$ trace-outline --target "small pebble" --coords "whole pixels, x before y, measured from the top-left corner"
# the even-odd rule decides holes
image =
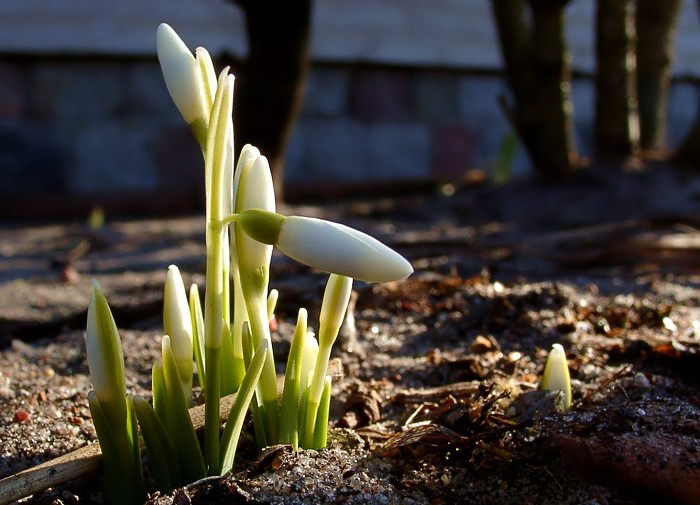
[[[22,409],[19,409],[15,411],[14,417],[14,421],[17,423],[27,423],[31,420],[31,416],[27,411]]]

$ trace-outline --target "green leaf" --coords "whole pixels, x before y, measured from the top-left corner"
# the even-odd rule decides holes
[[[269,341],[263,340],[258,347],[253,357],[244,377],[232,407],[222,436],[221,443],[222,454],[221,457],[221,470],[222,474],[228,472],[232,467],[239,438],[242,427],[248,407],[252,399],[269,350]]]
[[[118,426],[112,425],[100,403],[95,390],[88,392],[88,401],[91,414],[98,437],[105,467],[108,492],[111,502],[115,505],[131,505],[143,502],[145,496],[140,464],[140,456],[138,444],[138,437],[133,437],[131,422],[128,418]],[[134,457],[135,454],[139,454],[138,465]]]
[[[164,427],[151,406],[143,397],[135,396],[133,400],[134,408],[149,457],[149,465],[155,481],[156,487],[159,491],[165,492],[169,491],[179,484],[184,484],[181,479],[178,462],[169,441]]]
[[[319,407],[314,429],[313,442],[313,449],[321,449],[326,447],[327,441],[329,411],[331,395],[331,388],[332,384],[330,375],[325,377],[324,388]]]
[[[177,368],[168,337],[164,336],[162,345],[163,373],[167,398],[167,423],[168,437],[175,453],[179,460],[183,478],[188,482],[192,482],[205,476],[205,467],[201,451],[183,395]]]
[[[301,375],[304,347],[307,329],[307,311],[303,308],[299,310],[295,331],[290,349],[286,367],[281,413],[280,434],[279,442],[283,444],[291,444],[294,449],[298,448],[299,393],[301,385]]]
[[[206,370],[205,369],[205,354],[204,321],[198,288],[196,284],[192,284],[189,293],[189,299],[190,313],[192,321],[193,339],[193,344],[195,359],[197,366],[198,378],[200,387],[204,387]]]

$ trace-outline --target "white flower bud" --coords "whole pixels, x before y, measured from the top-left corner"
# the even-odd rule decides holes
[[[211,102],[206,99],[205,90],[199,63],[195,60],[194,56],[177,34],[169,25],[162,23],[157,28],[156,37],[158,57],[167,88],[176,106],[187,123],[191,124],[200,119],[206,124],[208,120]],[[210,86],[209,81],[205,85]]]
[[[124,361],[121,340],[114,320],[107,302],[96,281],[93,280],[92,293],[87,312],[86,345],[90,379],[100,405],[111,422],[117,425],[126,419],[126,392],[124,372]]]
[[[174,356],[177,362],[186,361],[192,361],[193,351],[192,324],[187,297],[184,285],[179,269],[174,265],[169,265],[167,273],[164,294],[163,317],[165,334],[170,336]]]
[[[304,390],[310,385],[313,374],[319,350],[319,344],[312,331],[308,331],[306,334],[305,340],[303,348],[301,369],[300,378],[301,376],[299,395],[300,400]]]
[[[319,320],[319,340],[335,339],[342,324],[348,305],[352,290],[353,279],[349,277],[334,274],[330,274],[324,293]]]
[[[571,407],[572,395],[569,371],[566,356],[563,347],[559,344],[553,344],[546,363],[542,381],[542,389],[546,391],[562,391],[564,395],[563,402],[563,407],[566,411]]]
[[[271,173],[267,159],[259,154],[255,157],[256,151],[246,149],[241,155],[234,183],[236,195],[235,210],[239,212],[249,209],[262,209],[267,211],[274,212],[276,206],[275,201],[274,188]],[[235,226],[236,234],[235,238],[239,270],[250,269],[269,268],[272,251],[272,246],[254,240],[247,235],[238,231],[239,227]]]

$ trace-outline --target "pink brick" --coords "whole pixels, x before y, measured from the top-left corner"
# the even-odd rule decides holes
[[[474,133],[469,129],[463,126],[457,125],[439,125],[434,128],[433,134],[434,146],[433,175],[438,177],[451,178],[462,176],[468,169],[472,168],[472,160],[474,152],[476,140]]]

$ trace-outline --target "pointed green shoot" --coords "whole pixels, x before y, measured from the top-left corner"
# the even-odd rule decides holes
[[[351,293],[353,280],[348,277],[331,274],[327,283],[321,308],[319,330],[319,351],[310,388],[304,432],[305,437],[302,444],[303,447],[312,447],[317,415],[324,387],[326,374],[332,346],[336,339],[347,309]]]
[[[297,321],[287,361],[282,402],[279,443],[292,445],[295,450],[298,448],[299,442],[298,424],[299,412],[299,400],[301,385],[303,355],[307,329],[307,311],[302,307],[298,313]],[[306,386],[306,379],[303,384]]]

